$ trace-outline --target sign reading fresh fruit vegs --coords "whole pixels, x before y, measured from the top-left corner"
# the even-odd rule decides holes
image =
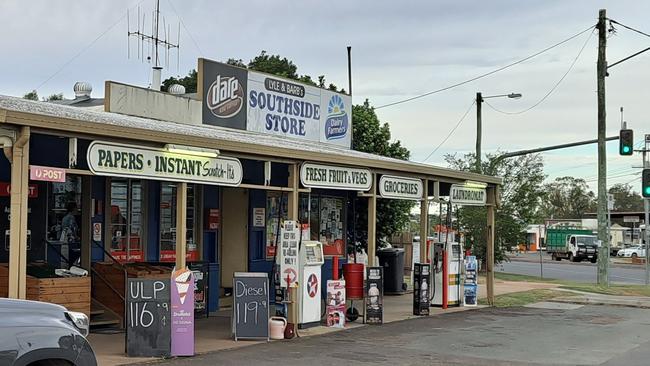
[[[310,141],[326,143],[350,148],[352,131],[351,118],[351,96],[263,73],[255,72],[229,65],[199,58],[199,78],[202,82],[203,123],[212,125],[242,129]]]

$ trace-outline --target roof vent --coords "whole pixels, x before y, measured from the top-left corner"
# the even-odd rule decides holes
[[[168,88],[168,92],[171,94],[176,95],[181,95],[185,94],[186,90],[184,86],[179,84],[173,84]]]
[[[84,97],[89,98],[91,94],[92,90],[92,86],[90,83],[86,82],[76,82],[74,85],[73,89],[75,93],[75,98],[82,98]]]

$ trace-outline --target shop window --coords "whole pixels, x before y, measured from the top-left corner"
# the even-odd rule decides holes
[[[173,183],[162,183],[160,193],[160,261],[165,262],[173,262],[176,258],[176,216],[177,210],[176,199],[177,185]],[[196,238],[197,228],[197,216],[196,193],[197,189],[196,185],[188,184],[187,191],[186,231],[187,251],[187,261],[198,261],[200,257]]]
[[[139,262],[144,261],[143,248],[143,235],[144,229],[143,224],[144,220],[143,209],[144,203],[143,182],[139,180],[113,178],[110,182],[110,203],[109,214],[108,233],[111,239],[110,244],[110,252],[113,257],[121,262]]]
[[[301,198],[300,211],[301,221],[308,218],[310,233],[310,239],[320,241],[323,245],[324,254],[330,256],[344,256],[346,248],[345,231],[345,202],[343,197],[326,196],[316,194],[312,194],[308,196]],[[309,204],[303,204],[304,200],[308,200]],[[306,212],[307,207],[310,211]]]
[[[48,192],[47,241],[49,246],[48,253],[48,259],[56,259],[58,263],[58,258],[49,258],[50,255],[64,255],[65,259],[61,258],[61,266],[66,267],[72,264],[79,258],[80,245],[81,201],[81,177],[67,174],[65,182],[56,182],[48,183]],[[66,258],[70,263],[65,262]]]
[[[287,195],[280,192],[267,192],[266,217],[266,259],[271,260],[275,257],[279,224],[280,223],[288,218],[288,199]]]

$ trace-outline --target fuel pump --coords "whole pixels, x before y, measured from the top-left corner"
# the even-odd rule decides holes
[[[432,256],[433,260],[432,266],[433,282],[433,296],[432,305],[437,306],[443,306],[445,294],[447,298],[447,305],[462,305],[461,297],[463,293],[461,276],[462,278],[463,255],[460,243],[456,242],[440,243],[434,243]],[[447,289],[445,293],[443,282],[446,275],[447,279]]]
[[[319,325],[321,318],[321,288],[322,284],[321,277],[321,267],[324,263],[324,259],[322,243],[315,241],[302,241],[299,253],[299,276],[298,285],[300,289],[298,292],[298,320],[299,328],[303,328],[314,325]]]

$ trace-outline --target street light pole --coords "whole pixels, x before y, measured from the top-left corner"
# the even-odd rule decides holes
[[[512,99],[518,99],[522,97],[522,93],[515,93],[495,95],[483,97],[481,92],[477,92],[475,101],[477,106],[477,124],[476,147],[476,170],[478,173],[482,173],[481,163],[481,159],[482,125],[482,104],[484,101],[484,99],[492,98],[505,97]]]
[[[482,173],[481,162],[481,151],[482,129],[482,104],[483,100],[481,92],[477,92],[476,96],[477,112],[477,125],[476,148],[476,169],[478,173]]]

